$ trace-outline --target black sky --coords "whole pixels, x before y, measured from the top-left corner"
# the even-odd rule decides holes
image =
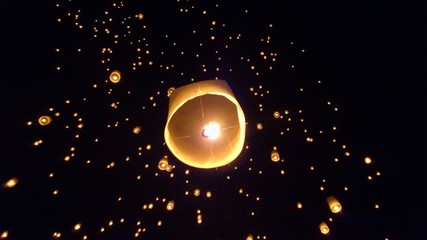
[[[385,239],[425,239],[427,235],[426,208],[426,140],[425,123],[426,99],[425,95],[426,65],[426,6],[420,1],[305,1],[286,2],[276,1],[251,1],[247,3],[237,2],[229,5],[236,7],[247,4],[258,10],[260,24],[270,19],[275,23],[276,29],[284,46],[293,41],[309,51],[305,59],[292,58],[305,63],[308,77],[321,79],[328,94],[340,107],[339,127],[345,142],[357,153],[375,156],[377,167],[384,173],[380,183],[363,192],[364,184],[358,184],[359,190],[352,193],[355,199],[347,201],[354,204],[350,212],[364,209],[365,205],[356,203],[361,196],[373,193],[378,194],[382,200],[383,208],[379,214],[354,216],[350,214],[342,216],[331,239]],[[92,46],[86,35],[77,33],[68,26],[59,27],[55,23],[57,13],[53,1],[19,1],[2,1],[3,10],[0,19],[1,108],[0,179],[2,183],[15,176],[22,181],[15,189],[0,189],[0,231],[10,230],[10,239],[43,239],[44,234],[50,238],[52,219],[62,219],[64,228],[68,227],[68,220],[78,217],[71,207],[72,196],[66,201],[54,203],[54,207],[50,206],[48,194],[42,186],[47,181],[38,177],[38,171],[46,171],[53,166],[36,162],[36,152],[29,145],[37,131],[29,131],[25,125],[28,120],[40,116],[50,104],[61,102],[68,97],[81,96],[83,87],[87,88],[88,84],[82,79],[49,76],[57,60],[54,50],[59,41],[66,49],[67,44],[81,46],[86,49]],[[235,223],[224,229],[216,225],[194,230],[194,236],[181,230],[194,224],[184,220],[188,214],[182,209],[177,209],[176,216],[182,216],[182,222],[170,230],[188,238],[237,238],[238,234],[234,232],[244,231],[247,225]],[[309,211],[301,215],[284,212],[284,219],[276,219],[281,214],[274,214],[269,218],[268,213],[278,210],[268,204],[263,209],[269,222],[258,228],[271,229],[271,239],[282,239],[280,222],[301,222],[301,226],[307,226],[311,218],[319,216],[318,212],[312,216]],[[217,204],[212,204],[211,209],[218,210],[213,220],[225,222],[247,209],[236,201],[223,209]],[[95,51],[89,51],[86,58],[76,58],[87,77],[96,78],[102,71],[91,63],[91,59],[96,59]],[[290,231],[290,239],[310,239],[323,237],[308,229],[305,235],[297,235],[301,227],[296,227],[295,231]],[[296,195],[285,194],[279,199],[272,200],[270,204],[290,203]],[[95,171],[81,172],[77,168],[65,171],[65,176],[80,173],[84,175],[99,174]],[[108,202],[99,203],[99,198],[81,205],[108,208]],[[84,185],[84,182],[63,180],[62,184],[70,188]],[[55,213],[45,213],[43,209],[57,209],[63,217],[55,217]],[[158,235],[148,235],[150,240],[169,236],[163,232]],[[217,193],[222,201],[227,201],[229,192]],[[363,168],[362,164],[347,165],[346,172],[351,172],[351,167]],[[122,229],[110,237],[119,239],[120,232],[130,229]],[[299,187],[284,187],[288,191],[296,191]],[[129,216],[133,216],[132,209],[125,209]],[[267,102],[266,106],[275,106],[275,102]],[[61,138],[52,132],[52,138]],[[119,184],[112,180],[106,184]],[[340,178],[340,173],[330,173]],[[195,176],[202,183],[203,177]],[[207,181],[214,188],[220,187]],[[59,155],[53,150],[52,156]],[[155,6],[151,11],[159,11]]]

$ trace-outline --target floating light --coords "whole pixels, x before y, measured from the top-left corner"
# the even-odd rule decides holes
[[[45,126],[49,124],[49,122],[50,124],[52,120],[50,116],[41,116],[40,118],[39,116],[38,122],[41,126]]]
[[[179,160],[188,165],[198,168],[208,169],[223,166],[235,160],[243,148],[246,128],[245,117],[243,111],[234,96],[227,82],[223,80],[207,80],[189,84],[178,88],[173,91],[170,96],[168,119],[165,128],[165,141],[170,150]]]
[[[133,133],[135,134],[139,134],[141,130],[141,127],[139,126],[137,126],[133,128]]]
[[[329,229],[328,225],[324,222],[320,222],[322,223],[319,225],[320,232],[323,234],[327,234],[329,233]]]
[[[339,213],[342,209],[342,207],[340,203],[335,197],[331,195],[331,196],[328,197],[327,200],[329,206],[331,211],[334,213]]]
[[[202,136],[211,140],[215,140],[219,137],[221,132],[221,128],[218,123],[214,122],[209,122],[208,124],[203,127],[202,132]]]
[[[121,74],[118,70],[114,70],[110,75],[109,80],[110,78],[110,81],[114,83],[118,83],[121,79]]]
[[[166,209],[169,211],[173,210],[175,203],[174,201],[169,201],[167,204]]]
[[[163,156],[165,157],[161,158],[158,164],[158,168],[163,171],[168,169],[166,168],[169,166],[167,156]]]
[[[17,185],[19,181],[18,178],[14,177],[15,178],[12,178],[6,182],[3,186],[8,188],[12,188],[16,186]]]
[[[172,87],[168,89],[167,92],[167,96],[170,97],[170,96],[173,92],[175,89],[176,88]]]

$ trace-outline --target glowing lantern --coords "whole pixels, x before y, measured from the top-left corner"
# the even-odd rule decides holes
[[[169,165],[171,164],[167,165],[166,170],[167,172],[171,172],[173,170],[174,166],[175,165]]]
[[[322,223],[319,225],[320,232],[323,234],[327,234],[329,233],[329,229],[328,225],[324,222],[320,222]]]
[[[49,124],[51,121],[51,117],[49,116],[42,116],[38,119],[38,123],[42,126],[45,126]]]
[[[280,118],[281,115],[280,114],[278,111],[275,111],[273,114],[274,118]]]
[[[271,160],[274,162],[278,162],[280,160],[280,156],[277,150],[272,150],[271,153]]]
[[[18,178],[12,178],[6,182],[3,186],[8,188],[12,188],[17,185],[19,181]]]
[[[175,202],[173,201],[169,201],[167,204],[166,209],[169,211],[173,210]]]
[[[7,238],[9,233],[8,231],[4,231],[1,235],[1,237],[0,238],[3,239]]]
[[[135,134],[139,134],[141,130],[141,126],[137,126],[133,128],[133,133]]]
[[[79,223],[74,226],[74,231],[77,231],[81,229],[81,224]]]
[[[260,123],[259,122],[256,126],[258,130],[262,130],[263,129],[263,125]]]
[[[168,89],[167,92],[167,96],[170,97],[170,96],[173,92],[175,89],[176,88],[172,87]]]
[[[161,158],[158,164],[158,168],[163,171],[168,169],[166,168],[169,166],[167,156],[163,156],[165,157]]]
[[[331,211],[334,213],[339,213],[342,209],[342,207],[338,200],[333,196],[329,196],[327,199],[327,201]]]
[[[114,83],[118,83],[119,82],[121,78],[121,74],[118,70],[114,70],[110,75],[109,80],[110,78],[110,81]]]
[[[234,96],[227,82],[222,80],[207,80],[189,84],[178,88],[172,91],[170,97],[168,117],[164,134],[166,143],[172,153],[181,161],[190,166],[206,169],[223,166],[235,160],[243,148],[246,130],[244,113]]]
[[[200,189],[195,189],[193,193],[195,197],[196,195],[196,197],[199,196],[200,196]]]
[[[144,16],[142,13],[139,13],[137,16],[138,19],[141,20],[145,17]]]

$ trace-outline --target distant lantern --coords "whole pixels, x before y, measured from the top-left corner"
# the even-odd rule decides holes
[[[328,225],[324,222],[320,222],[322,223],[319,225],[320,232],[323,234],[327,234],[329,233],[329,229]]]
[[[139,134],[141,130],[141,126],[136,126],[135,128],[134,126],[133,133],[135,134]]]
[[[164,134],[166,143],[172,153],[182,162],[193,167],[207,169],[223,166],[235,160],[243,148],[246,130],[244,113],[226,81],[222,80],[207,80],[189,84],[176,89],[170,94],[169,111]]]
[[[49,124],[49,122],[50,124],[52,120],[50,116],[41,116],[40,118],[39,116],[38,122],[41,126],[45,126]]]
[[[364,159],[366,164],[371,164],[372,163],[372,159],[369,157],[365,157],[365,159]]]
[[[6,182],[3,186],[8,188],[12,188],[16,186],[17,185],[19,181],[18,178],[14,177],[15,178],[12,178]]]
[[[165,157],[161,158],[158,164],[158,168],[163,171],[166,170],[169,165],[168,162],[167,156],[163,156]]]
[[[168,89],[167,92],[167,96],[170,97],[170,96],[173,92],[175,89],[176,88],[172,87]]]
[[[259,123],[256,125],[257,129],[258,130],[262,130],[263,129],[263,125],[260,123]]]
[[[200,196],[200,189],[195,189],[193,193],[195,197],[196,195],[196,197]]]
[[[171,172],[173,170],[174,166],[174,165],[169,164],[166,168],[165,170],[168,172]]]
[[[81,229],[81,224],[79,223],[74,226],[74,231],[77,231]]]
[[[280,112],[276,111],[273,113],[274,118],[280,118],[281,114],[280,116]]]
[[[271,160],[274,162],[278,162],[280,160],[280,156],[277,150],[272,150],[271,153]]]
[[[342,207],[339,201],[333,196],[329,196],[327,199],[327,201],[331,211],[334,213],[339,213],[342,209]]]
[[[166,208],[169,212],[170,211],[174,209],[175,202],[173,201],[169,201],[167,204]]]
[[[110,81],[114,83],[118,83],[121,79],[121,74],[118,70],[114,70],[110,75],[109,80],[110,78]]]
[[[141,20],[145,17],[144,16],[142,13],[139,13],[137,16],[138,19]]]

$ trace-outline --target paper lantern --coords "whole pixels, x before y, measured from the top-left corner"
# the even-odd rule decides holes
[[[167,121],[164,134],[166,144],[175,157],[187,165],[198,168],[208,169],[223,166],[235,160],[243,148],[246,128],[245,123],[245,117],[243,111],[226,81],[222,80],[207,80],[189,84],[175,89],[170,95],[169,109]]]
[[[42,126],[45,126],[51,123],[52,120],[50,116],[42,116],[38,119],[38,123]]]
[[[328,225],[324,222],[320,222],[322,223],[319,225],[320,232],[323,234],[327,234],[329,233],[329,229]]]
[[[339,213],[342,209],[342,207],[339,201],[333,196],[329,196],[327,199],[328,204],[332,213]]]
[[[280,160],[280,156],[277,150],[272,150],[271,153],[271,160],[274,162],[278,162]]]
[[[163,156],[165,157],[161,158],[158,164],[158,168],[163,171],[166,170],[167,170],[167,168],[169,165],[168,161],[167,156]]]
[[[110,81],[114,83],[118,83],[121,79],[121,74],[118,70],[114,70],[110,75],[109,80],[110,78]]]

